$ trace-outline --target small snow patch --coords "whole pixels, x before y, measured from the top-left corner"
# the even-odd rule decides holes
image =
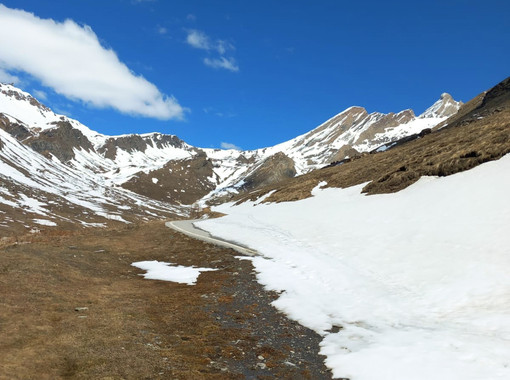
[[[179,265],[175,265],[170,263],[154,260],[152,261],[144,261],[132,263],[131,265],[140,269],[147,271],[147,273],[142,275],[147,279],[168,281],[182,283],[192,285],[196,284],[197,279],[201,272],[214,271],[217,269],[209,268],[186,267]]]
[[[152,182],[155,184],[157,184],[159,181],[159,179],[157,178],[152,178]]]
[[[57,226],[57,223],[54,222],[49,220],[43,219],[33,219],[34,222],[41,225],[50,226]]]
[[[265,194],[253,203],[255,204],[253,205],[257,205],[265,201],[265,199],[266,199],[272,195],[276,190],[271,190],[271,191]]]
[[[327,185],[327,183],[326,181],[322,181],[318,183],[311,191],[312,196],[316,196],[320,191],[323,188]]]

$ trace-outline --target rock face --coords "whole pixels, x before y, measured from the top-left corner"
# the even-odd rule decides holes
[[[489,107],[495,109],[499,107],[504,108],[508,108],[510,103],[510,77],[504,80],[487,92],[480,107]]]
[[[420,116],[422,118],[434,118],[449,117],[453,115],[458,112],[459,108],[462,104],[462,102],[458,102],[453,99],[451,95],[447,93],[443,93],[438,101],[435,103]]]
[[[43,154],[45,157],[50,158],[52,154],[62,162],[66,162],[72,160],[75,156],[74,151],[75,149],[88,151],[92,151],[93,147],[89,140],[84,136],[82,132],[74,128],[68,121],[60,121],[55,123],[55,127],[50,129],[45,130],[24,140],[24,143],[29,146],[37,152]]]
[[[245,178],[244,183],[241,188],[248,191],[261,187],[278,183],[295,176],[296,172],[293,160],[281,152],[279,152],[268,158],[256,169],[251,174]]]
[[[18,140],[23,140],[33,135],[33,134],[27,127],[22,124],[15,122],[10,122],[8,118],[4,115],[0,114],[0,128],[7,132]]]
[[[149,147],[157,149],[162,149],[169,146],[180,149],[184,148],[186,144],[176,136],[170,135],[164,135],[157,133],[145,135],[132,134],[132,135],[113,137],[108,138],[102,146],[98,148],[98,153],[102,154],[106,158],[113,160],[115,160],[117,156],[117,152],[119,149],[129,153],[140,152],[145,152]]]
[[[38,231],[42,228],[64,227],[69,228],[92,227],[102,227],[117,223],[126,223],[165,217],[188,214],[186,208],[156,201],[107,184],[101,176],[92,171],[74,167],[75,159],[64,162],[57,158],[49,158],[19,141],[2,128],[0,132],[0,207],[0,234],[21,234]],[[79,154],[85,150],[74,150]],[[12,129],[8,124],[6,129]],[[67,157],[61,155],[62,160]],[[47,131],[60,131],[56,129]],[[73,129],[73,134],[77,131]]]

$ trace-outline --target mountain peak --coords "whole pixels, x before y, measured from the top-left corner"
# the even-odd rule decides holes
[[[459,109],[463,104],[461,101],[457,101],[448,93],[444,92],[436,102],[423,113],[418,117],[422,119],[427,118],[445,118],[457,113]]]

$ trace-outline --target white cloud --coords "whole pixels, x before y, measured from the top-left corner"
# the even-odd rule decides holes
[[[235,59],[231,57],[229,58],[221,57],[213,59],[209,58],[204,58],[204,64],[211,67],[216,68],[221,68],[226,69],[230,71],[236,72],[239,71],[239,67],[236,63]]]
[[[57,22],[51,19],[42,19],[29,12],[7,8],[0,3],[0,34],[10,38],[0,38],[0,74],[11,71],[23,71],[40,80],[42,84],[73,100],[80,100],[95,107],[102,108],[111,107],[123,113],[163,119],[181,119],[185,111],[173,97],[161,93],[156,86],[141,76],[135,74],[121,61],[113,50],[101,46],[97,36],[89,26],[81,26],[71,20]]]
[[[41,100],[47,100],[47,95],[44,91],[40,90],[34,90],[33,93],[36,99]]]
[[[187,20],[192,21],[196,21],[196,15],[192,14],[188,14],[186,17]]]
[[[15,84],[20,82],[20,80],[17,76],[9,74],[9,73],[5,71],[0,68],[0,82],[5,83],[13,83]]]
[[[217,58],[212,58],[206,57],[203,61],[205,65],[215,68],[220,68],[229,70],[235,72],[239,71],[239,67],[233,57],[225,57],[224,55],[231,50],[235,50],[235,47],[227,41],[218,39],[214,41],[202,31],[192,29],[187,32],[186,43],[195,48],[211,52],[216,52],[221,56]]]
[[[235,50],[235,48],[233,45],[226,41],[222,40],[218,40],[216,45],[216,49],[220,55],[224,55],[228,50]]]
[[[160,26],[157,29],[158,33],[161,34],[167,34],[168,31],[167,28]]]
[[[186,42],[191,46],[195,48],[205,50],[209,50],[213,49],[213,45],[211,42],[210,38],[204,33],[200,31],[196,30],[189,30],[187,35]]]
[[[223,142],[221,142],[221,148],[224,149],[228,149],[241,150],[241,148],[231,143]]]
[[[210,51],[217,51],[220,55],[224,55],[228,50],[235,50],[235,48],[232,44],[227,41],[218,39],[218,40],[213,41],[208,35],[201,31],[195,29],[191,29],[187,31],[186,42],[191,46],[195,48]]]

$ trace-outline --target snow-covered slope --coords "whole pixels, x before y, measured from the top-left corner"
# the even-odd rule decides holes
[[[136,173],[142,171],[149,171],[161,167],[170,160],[187,158],[197,153],[195,149],[174,136],[163,135],[159,133],[152,133],[137,135],[108,136],[95,132],[78,121],[63,115],[56,114],[48,108],[44,106],[29,94],[11,85],[5,84],[0,84],[0,113],[11,117],[11,121],[17,122],[25,126],[35,138],[39,136],[46,131],[54,130],[64,123],[68,123],[75,129],[81,132],[91,144],[94,149],[86,150],[74,148],[74,158],[67,163],[79,169],[90,171],[103,176],[108,183],[122,184]]]
[[[301,201],[270,204],[248,202],[237,206],[226,204],[214,209],[228,216],[198,223],[199,227],[227,240],[238,242],[256,250],[262,255],[251,259],[256,269],[258,280],[268,288],[282,293],[274,303],[277,308],[323,336],[321,351],[335,376],[354,380],[377,379],[408,380],[453,380],[510,379],[510,239],[508,232],[510,224],[510,176],[501,174],[510,172],[510,155],[501,159],[446,178],[424,177],[408,188],[395,194],[365,196],[360,193],[362,185],[344,189],[333,188],[321,189],[321,183],[312,191],[313,197]]]
[[[378,147],[436,126],[458,111],[462,103],[454,100],[449,94],[443,93],[440,99],[436,102],[422,114],[416,117],[412,110],[405,110],[398,113],[385,114],[376,112],[369,114],[363,107],[351,107],[333,117],[309,132],[293,139],[274,146],[251,151],[235,151],[205,150],[210,158],[216,163],[216,171],[219,179],[217,189],[212,192],[209,197],[230,191],[243,186],[245,178],[258,170],[265,161],[279,153],[282,153],[293,160],[296,174],[300,175],[353,155],[374,150]],[[241,159],[249,164],[245,165],[238,165]]]
[[[103,181],[102,177],[65,165],[57,160],[44,157],[18,141],[4,130],[0,129],[0,210],[0,220],[4,227],[8,227],[9,222],[14,222],[9,207],[18,211],[18,222],[31,226],[30,219],[35,220],[35,224],[42,224],[41,219],[47,220],[48,225],[58,225],[62,223],[77,223],[85,226],[98,224],[98,222],[110,220],[123,221],[152,218],[159,215],[185,214],[187,210],[146,198],[120,188],[110,186]]]
[[[21,142],[47,157],[59,160],[67,166],[96,177],[108,185],[124,185],[128,183],[131,190],[150,196],[152,189],[159,194],[158,198],[176,202],[184,201],[173,194],[187,191],[186,182],[182,181],[165,197],[161,196],[164,176],[176,171],[169,163],[182,163],[181,176],[193,158],[205,154],[212,165],[212,172],[197,181],[202,190],[196,191],[196,196],[208,199],[240,190],[249,190],[268,183],[308,172],[349,156],[373,150],[379,146],[436,125],[458,110],[461,103],[455,101],[447,94],[443,94],[439,100],[419,117],[415,116],[412,110],[406,110],[395,114],[369,113],[361,107],[352,107],[340,113],[306,134],[275,146],[249,151],[202,149],[190,146],[175,136],[153,133],[138,135],[107,136],[93,131],[76,120],[55,113],[27,93],[11,85],[0,84],[0,113],[7,116],[11,126],[3,127]],[[186,203],[198,200],[188,197]]]
[[[452,97],[446,93],[441,95],[441,99],[436,102],[420,116],[416,117],[412,110],[405,110],[398,113],[385,114],[377,112],[369,114],[363,107],[351,107],[335,116],[308,133],[281,144],[265,149],[262,153],[271,154],[280,150],[296,161],[298,174],[302,174],[309,171],[323,166],[334,161],[343,159],[350,154],[355,153],[351,148],[361,153],[372,151],[379,146],[406,136],[418,133],[427,128],[431,128],[440,123],[458,111],[462,103],[454,101]]]
[[[104,138],[96,134],[78,122],[55,114],[27,94],[2,85],[3,96],[1,109],[7,111],[0,114],[0,226],[4,232],[9,233],[9,228],[15,225],[31,228],[38,225],[55,226],[66,224],[76,224],[86,226],[101,226],[110,221],[126,222],[179,214],[186,215],[186,209],[150,199],[114,186],[107,181],[107,176],[97,175],[109,163],[98,154],[74,147],[75,159],[66,164],[51,154],[45,155],[39,153],[29,145],[41,142],[36,139],[48,132],[59,128],[55,123],[68,122],[76,129],[96,143]],[[96,165],[86,169],[78,164],[85,162],[79,158],[89,154],[88,165]],[[19,120],[23,115],[32,125],[27,124]],[[51,146],[51,140],[44,140],[46,147]],[[57,149],[66,150],[61,146],[56,146]]]

